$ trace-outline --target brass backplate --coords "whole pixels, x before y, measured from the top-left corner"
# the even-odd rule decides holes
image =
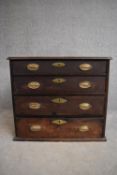
[[[34,124],[30,126],[30,130],[34,132],[39,131],[42,129],[41,125],[37,124]]]
[[[29,108],[32,109],[36,110],[39,109],[40,109],[41,105],[40,103],[36,102],[30,102],[29,104]]]
[[[56,84],[61,84],[65,82],[67,80],[63,78],[56,78],[51,81]]]
[[[52,123],[58,125],[62,125],[66,123],[67,123],[67,121],[59,119],[55,119],[57,120],[53,120]]]
[[[87,102],[79,104],[79,108],[82,110],[88,110],[93,106],[89,103],[85,103]]]
[[[33,82],[29,82],[27,86],[28,86],[28,88],[32,89],[36,89],[40,87],[40,83],[36,81],[31,81]]]
[[[79,83],[79,87],[83,89],[86,89],[91,87],[91,82],[89,81],[83,81]]]
[[[92,65],[87,63],[82,63],[84,64],[80,64],[79,69],[80,67],[80,70],[84,71],[88,71],[92,69]]]
[[[62,104],[66,103],[67,101],[68,100],[60,97],[56,98],[55,98],[51,100],[53,103]]]
[[[61,68],[65,67],[65,63],[63,62],[55,62],[51,64],[53,65],[52,66],[57,68]]]
[[[27,69],[31,71],[37,71],[39,69],[40,65],[35,63],[31,63],[27,65]]]
[[[87,125],[83,125],[79,127],[79,131],[81,132],[85,132],[89,131],[89,127]]]

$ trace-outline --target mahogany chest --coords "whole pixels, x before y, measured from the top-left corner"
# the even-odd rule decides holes
[[[105,57],[9,57],[10,64],[11,80],[12,96],[14,117],[15,131],[15,140],[29,140],[52,141],[106,141],[105,132],[106,120],[108,91],[109,73],[109,63],[111,58]]]

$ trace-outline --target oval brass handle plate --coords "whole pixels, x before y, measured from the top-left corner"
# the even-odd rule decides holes
[[[63,62],[55,62],[51,64],[53,65],[52,66],[57,68],[61,68],[65,67],[65,63]]]
[[[35,110],[40,109],[41,105],[40,103],[36,102],[30,102],[29,104],[29,108]]]
[[[81,103],[80,105],[79,103],[79,108],[82,110],[88,110],[93,106],[91,104],[87,103]]]
[[[67,121],[59,119],[55,119],[57,120],[53,120],[52,123],[58,125],[62,125],[66,123],[67,123]]]
[[[79,83],[79,87],[83,89],[86,89],[91,87],[91,82],[89,81],[83,81]]]
[[[92,69],[92,65],[87,63],[82,63],[84,64],[80,64],[79,69],[80,67],[80,70],[84,71],[88,71]]]
[[[39,131],[42,129],[41,125],[35,124],[30,126],[30,130],[34,132]]]
[[[33,82],[29,82],[27,86],[29,87],[27,88],[34,89],[38,89],[40,87],[40,83],[36,81],[31,81]]]
[[[89,127],[86,125],[81,125],[79,128],[80,133],[81,132],[85,132],[89,131]]]
[[[65,82],[67,80],[63,78],[56,78],[51,81],[56,84],[61,84]]]
[[[31,63],[27,65],[27,69],[31,71],[37,71],[39,69],[40,65],[35,63]]]
[[[66,103],[67,101],[68,100],[60,97],[56,98],[55,98],[51,100],[53,103],[62,104]]]

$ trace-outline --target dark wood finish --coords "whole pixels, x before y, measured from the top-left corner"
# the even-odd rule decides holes
[[[34,76],[26,77],[28,76],[24,76],[22,77],[14,77],[14,94],[17,95],[37,95],[37,94],[42,95],[49,95],[47,94],[53,95],[57,95],[55,94],[61,95],[83,94],[102,94],[102,96],[105,92],[105,77],[81,77],[75,76],[77,77],[59,76],[52,76],[48,77],[38,76],[32,77]],[[40,83],[40,87],[36,89],[31,89],[28,87],[28,83],[34,81],[35,81]],[[79,84],[84,81],[88,81],[91,83],[91,87],[82,89]],[[66,81],[65,82],[61,84],[57,84],[52,81],[57,78],[62,78]]]
[[[67,61],[62,60],[62,61],[65,65],[65,67],[59,68],[53,67],[52,64],[56,62],[58,62],[61,60],[53,61],[49,60],[47,61],[34,61],[27,60],[29,61],[12,61],[13,70],[13,74],[16,75],[58,75],[56,76],[61,75],[105,75],[107,71],[106,68],[106,61],[98,61],[84,60],[73,61],[67,60]],[[27,65],[30,63],[34,63],[40,65],[39,69],[36,71],[31,71],[27,69]],[[92,69],[88,71],[81,71],[79,67],[79,66],[84,63],[87,63],[92,65]]]
[[[108,91],[109,77],[109,71],[110,57],[10,57],[10,66],[11,82],[12,96],[14,117],[15,131],[15,140],[29,141],[106,141],[105,134],[106,121],[107,111]],[[45,130],[40,132],[38,130],[37,134],[34,132],[32,137],[32,132],[29,128],[29,123],[36,124],[42,123],[41,124]],[[40,81],[40,85],[39,89],[32,90],[27,88],[27,83],[30,81]],[[68,99],[67,103],[61,104],[55,104],[51,102],[51,98],[61,97]],[[28,71],[26,65],[30,63],[36,63],[40,64],[39,71]],[[28,105],[30,101],[35,102],[41,102],[41,108],[36,110],[29,109]],[[86,132],[75,132],[73,128],[78,128],[82,124],[87,124],[90,130]],[[93,85],[87,89],[83,89],[78,86],[80,81],[90,81]],[[92,65],[92,69],[88,71],[81,71],[78,66],[83,63],[87,63]],[[89,110],[83,110],[79,109],[79,104],[83,102],[90,102],[92,106]],[[66,124],[58,126],[51,123],[51,121],[58,118],[62,120],[67,120]],[[67,79],[63,84],[54,84],[51,80],[58,77]],[[60,61],[65,63],[65,66],[62,68],[53,68],[52,63]]]
[[[18,119],[17,122],[17,137],[28,138],[99,138],[102,136],[103,124],[102,120],[98,120],[74,119],[75,118],[69,119],[65,119],[66,123],[62,125],[57,125],[52,123],[53,119],[49,118],[51,119],[42,118],[44,119],[37,119],[34,118],[30,119]],[[41,126],[41,130],[39,131],[32,131],[31,132],[30,127],[34,125],[39,125]],[[85,125],[89,127],[89,130],[84,132],[80,131],[80,127]]]
[[[31,141],[29,142],[33,141],[36,142],[40,141],[51,142],[56,142],[54,141],[59,142],[77,142],[75,141],[80,142],[103,142],[107,141],[106,137],[94,138],[60,138],[62,139],[58,138],[28,138],[16,137],[16,136],[12,139],[15,141]]]
[[[22,61],[29,60],[27,61],[32,60],[98,60],[99,61],[104,60],[108,61],[106,60],[112,60],[112,57],[101,57],[87,56],[88,57],[84,56],[79,56],[81,57],[75,56],[59,56],[61,57],[57,56],[38,56],[40,57],[34,56],[32,57],[28,56],[22,57],[24,56],[20,57],[9,57],[6,59],[13,61],[11,60],[15,61],[14,60],[18,61],[18,60]]]
[[[106,81],[106,89],[105,100],[104,113],[105,118],[104,123],[104,131],[103,129],[104,133],[103,131],[103,136],[105,136],[106,124],[107,114],[108,100],[109,84],[109,79],[110,65],[110,60],[107,60],[107,68],[108,72],[107,70]]]
[[[17,133],[16,126],[16,122],[15,109],[14,101],[14,97],[13,93],[14,95],[13,86],[13,78],[12,74],[13,76],[12,69],[13,71],[11,62],[10,60],[9,64],[10,70],[10,74],[11,88],[12,102],[13,109],[13,113],[14,117],[13,116],[15,130],[15,136]]]
[[[81,115],[103,115],[104,113],[104,97],[102,96],[96,96],[98,97],[90,96],[90,99],[89,96],[61,96],[68,101],[63,104],[57,104],[52,102],[52,100],[58,98],[58,96],[51,96],[53,97],[47,96],[40,96],[36,97],[32,96],[28,97],[17,96],[19,97],[15,97],[15,110],[17,115],[38,115],[36,116],[43,115]],[[28,104],[32,102],[36,102],[40,104],[41,105],[39,109],[30,109]],[[92,106],[90,109],[86,110],[83,110],[78,106],[82,103],[88,103]]]

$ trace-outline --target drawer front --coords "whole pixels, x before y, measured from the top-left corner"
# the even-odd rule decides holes
[[[38,119],[33,118],[29,119],[18,119],[16,123],[17,133],[17,137],[28,138],[98,138],[102,137],[103,129],[103,122],[100,120],[96,120],[78,119],[74,118],[66,119],[61,118],[57,119],[46,119],[48,118]]]
[[[97,97],[91,96],[63,96],[65,97],[57,96],[27,96],[29,97],[23,96],[19,96],[15,97],[15,113],[18,115],[28,115],[32,116],[47,115],[54,115],[52,116],[59,115],[82,115],[84,116],[89,115],[103,115],[104,113],[104,97],[102,96],[95,96]]]
[[[81,60],[75,61],[68,61],[70,60],[64,61],[62,60],[58,61],[54,61],[48,60],[50,61],[12,61],[12,71],[14,75],[37,75],[35,74],[42,75],[49,75],[47,74],[54,75],[93,75],[105,75],[106,73],[106,61],[92,61],[88,60],[80,61]]]
[[[34,76],[36,77],[31,76],[29,77],[23,76],[25,77],[14,77],[14,94],[24,95],[25,94],[43,94],[47,95],[49,94],[54,95],[58,94],[59,95],[63,94],[61,95],[67,94],[65,95],[80,94],[104,94],[105,92],[105,77],[76,77],[78,76],[73,77],[61,76],[57,77],[53,76],[46,77]]]

